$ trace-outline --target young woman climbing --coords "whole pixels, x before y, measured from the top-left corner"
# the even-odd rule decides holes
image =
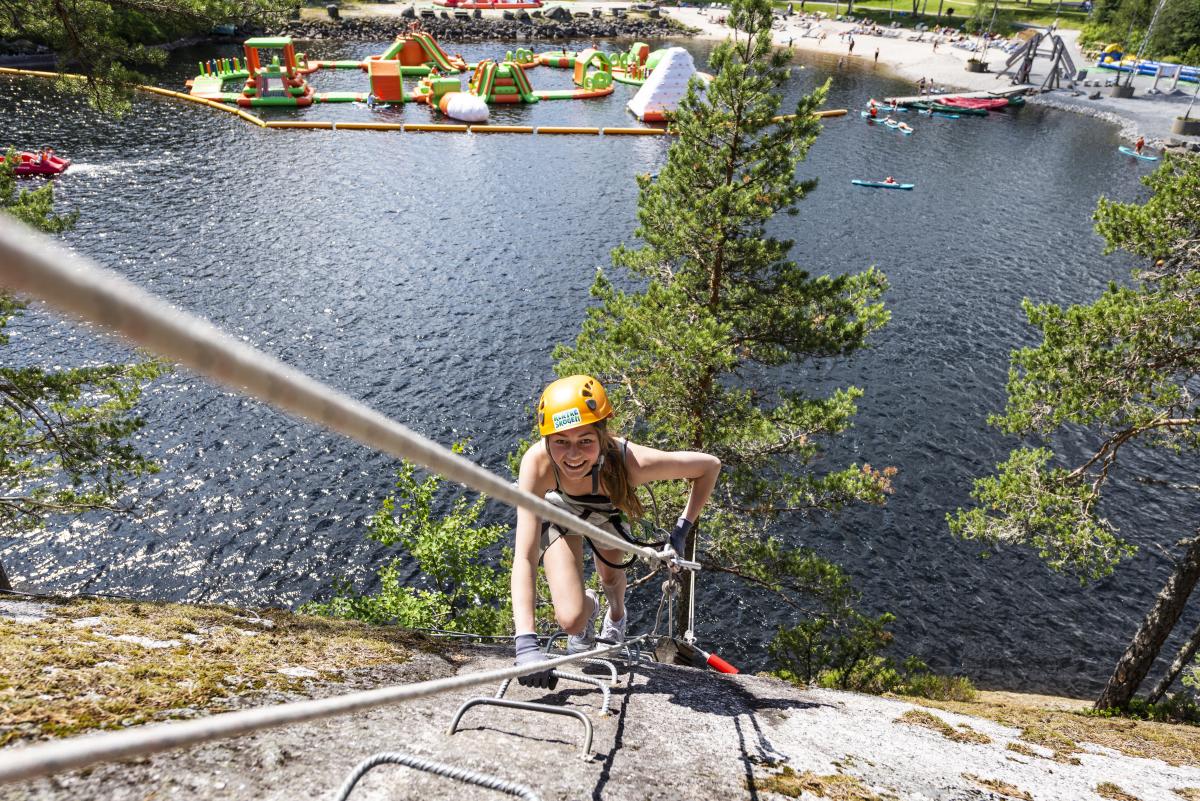
[[[670,544],[681,557],[686,537],[714,489],[722,463],[710,454],[686,451],[666,452],[615,437],[607,425],[613,411],[603,385],[590,375],[576,375],[556,380],[544,389],[535,416],[542,439],[527,450],[519,467],[518,486],[601,528],[629,539],[622,518],[637,519],[643,512],[635,487],[653,481],[683,479],[692,482],[687,502],[670,536]],[[541,521],[533,512],[518,508],[511,590],[516,636],[516,665],[524,665],[548,659],[538,646],[534,625],[535,581],[539,561],[543,562],[558,625],[568,634],[568,653],[591,650],[595,644],[594,625],[602,606],[593,590],[584,588],[583,538]],[[623,641],[628,617],[625,602],[626,577],[623,551],[593,545],[601,586],[609,605],[599,638],[611,642]],[[558,681],[546,671],[519,678],[522,684],[550,689]]]

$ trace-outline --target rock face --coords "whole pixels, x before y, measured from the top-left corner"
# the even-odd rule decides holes
[[[332,798],[354,766],[379,751],[398,751],[531,787],[543,801],[577,801],[582,798],[708,801],[713,798],[897,798],[936,801],[993,798],[1069,801],[1096,797],[1095,788],[1106,782],[1145,799],[1176,798],[1173,788],[1200,786],[1200,767],[1133,756],[1060,736],[1079,758],[1024,739],[1023,729],[963,714],[918,707],[907,701],[826,690],[803,690],[770,678],[724,675],[661,664],[635,666],[611,691],[610,715],[601,716],[601,692],[580,682],[561,681],[551,693],[512,684],[505,698],[560,706],[587,716],[594,728],[594,741],[583,760],[584,735],[576,719],[486,706],[472,706],[451,735],[446,731],[456,709],[470,697],[491,696],[495,685],[459,690],[359,713],[288,726],[120,763],[104,763],[0,790],[0,799],[141,801],[150,787],[167,797],[204,801],[251,798],[267,801],[315,801]],[[437,655],[417,652],[407,663],[340,672],[338,683],[298,676],[296,694],[260,693],[230,698],[233,709],[448,677],[511,665],[510,648],[467,647]],[[495,801],[496,791],[392,765],[372,770],[351,798]],[[193,711],[176,710],[176,717],[193,717]]]
[[[422,28],[439,40],[450,42],[459,41],[553,39],[573,38],[630,37],[644,39],[692,34],[690,30],[667,19],[627,18],[576,19],[559,6],[555,8],[562,11],[561,17],[535,19],[527,14],[517,14],[514,19],[479,18],[422,18]],[[298,40],[334,40],[387,41],[406,31],[410,20],[417,15],[411,5],[398,16],[364,17],[329,20],[289,21],[272,31],[270,35],[286,35]]]

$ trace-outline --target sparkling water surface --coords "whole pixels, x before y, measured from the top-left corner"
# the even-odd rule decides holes
[[[104,118],[38,80],[1,77],[0,116],[4,139],[28,148],[50,143],[75,162],[57,184],[59,206],[81,212],[69,246],[221,328],[444,444],[469,437],[474,459],[506,475],[506,457],[528,432],[530,407],[551,373],[550,349],[577,333],[595,270],[636,228],[636,175],[662,168],[667,139],[262,130],[208,108],[142,95],[125,118]],[[1127,258],[1104,255],[1090,218],[1098,197],[1139,198],[1145,165],[1118,155],[1116,129],[1095,120],[1031,106],[1013,112],[951,121],[910,115],[917,133],[907,137],[851,116],[829,120],[799,173],[821,181],[796,217],[778,220],[777,233],[795,240],[794,258],[813,273],[857,271],[874,264],[887,274],[892,321],[867,351],[846,362],[804,365],[788,372],[789,383],[819,391],[854,383],[866,390],[854,428],[824,462],[830,469],[854,461],[899,468],[890,503],[826,519],[789,521],[784,534],[839,562],[855,577],[870,610],[896,612],[897,652],[917,654],[939,670],[965,672],[983,685],[1067,693],[1094,693],[1167,576],[1171,563],[1152,543],[1171,542],[1190,531],[1197,502],[1117,484],[1107,510],[1141,552],[1113,576],[1089,587],[1048,571],[1031,552],[1010,549],[981,560],[979,546],[950,539],[943,517],[967,501],[970,485],[1017,443],[986,426],[986,416],[1001,409],[1009,350],[1036,341],[1019,307],[1022,298],[1061,303],[1086,302],[1130,270]],[[13,579],[44,591],[113,593],[170,600],[288,606],[323,595],[339,575],[368,587],[382,554],[362,537],[366,520],[390,489],[396,461],[224,391],[180,369],[150,387],[142,407],[149,423],[139,443],[164,469],[135,487],[138,516],[59,523],[20,539],[0,540],[0,554]],[[765,666],[764,644],[791,614],[775,600],[702,574],[696,634],[728,658],[752,669]],[[57,364],[132,358],[129,349],[36,307],[14,326],[6,360]],[[787,90],[791,101],[830,78],[829,107],[857,109],[869,98],[912,91],[882,72],[838,66],[833,56],[799,59]],[[635,123],[623,106],[636,89],[619,84],[609,99],[492,108],[495,124],[621,126]],[[424,106],[375,111],[351,104],[262,111],[270,119],[431,121]],[[236,47],[179,52],[157,83],[179,89],[201,58],[237,54]],[[316,58],[362,58],[386,43],[314,44],[307,49]],[[366,91],[363,73],[317,72],[317,91]],[[870,191],[849,182],[890,176],[918,185],[913,192]],[[650,590],[633,599],[634,629],[650,624],[657,598]],[[542,68],[529,73],[535,88],[567,88],[570,73]],[[470,60],[501,54],[511,43],[455,45]],[[1132,454],[1131,468],[1162,472],[1162,456]],[[1072,434],[1065,445],[1081,453],[1087,438]],[[689,43],[701,65],[711,46]],[[1166,464],[1167,474],[1188,475],[1183,462]],[[511,512],[494,506],[490,519],[511,521]]]

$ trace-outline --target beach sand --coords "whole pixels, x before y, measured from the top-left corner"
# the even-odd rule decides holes
[[[999,92],[1013,87],[1009,76],[996,74],[1003,68],[1009,55],[993,48],[984,56],[993,73],[967,73],[965,62],[975,54],[942,42],[935,51],[928,32],[922,41],[909,41],[916,32],[902,28],[898,38],[855,34],[853,54],[844,35],[856,26],[826,18],[814,23],[812,14],[803,19],[798,13],[773,32],[775,42],[801,53],[806,52],[843,56],[857,64],[889,72],[912,82],[912,95],[917,94],[917,81],[923,79],[948,90]],[[1196,85],[1181,82],[1177,94],[1146,94],[1154,83],[1150,76],[1135,76],[1133,99],[1111,98],[1107,87],[1079,86],[1074,90],[1060,89],[1029,96],[1028,101],[1090,115],[1120,126],[1122,136],[1132,142],[1141,134],[1153,148],[1172,142],[1200,144],[1200,137],[1171,134],[1174,117],[1185,114]],[[732,32],[720,22],[726,12],[711,9],[675,8],[667,9],[673,19],[700,30],[703,38],[724,39]],[[1092,62],[1085,60],[1077,43],[1079,31],[1063,30],[1059,32],[1077,69],[1087,69],[1089,82],[1117,77],[1117,72],[1096,68]],[[1051,65],[1050,58],[1038,58],[1031,72],[1030,83],[1040,87]],[[1192,110],[1192,116],[1200,119],[1200,100]],[[1165,92],[1171,88],[1165,79],[1158,86]],[[1101,97],[1089,100],[1088,95],[1099,91]]]

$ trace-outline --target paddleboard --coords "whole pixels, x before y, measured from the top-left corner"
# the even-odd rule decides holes
[[[1139,154],[1132,148],[1125,146],[1119,146],[1118,150],[1123,154],[1147,161],[1157,161],[1159,157],[1145,154]]]
[[[915,185],[908,183],[889,183],[881,181],[873,181],[853,179],[852,184],[869,188],[882,188],[891,189],[912,190]]]

